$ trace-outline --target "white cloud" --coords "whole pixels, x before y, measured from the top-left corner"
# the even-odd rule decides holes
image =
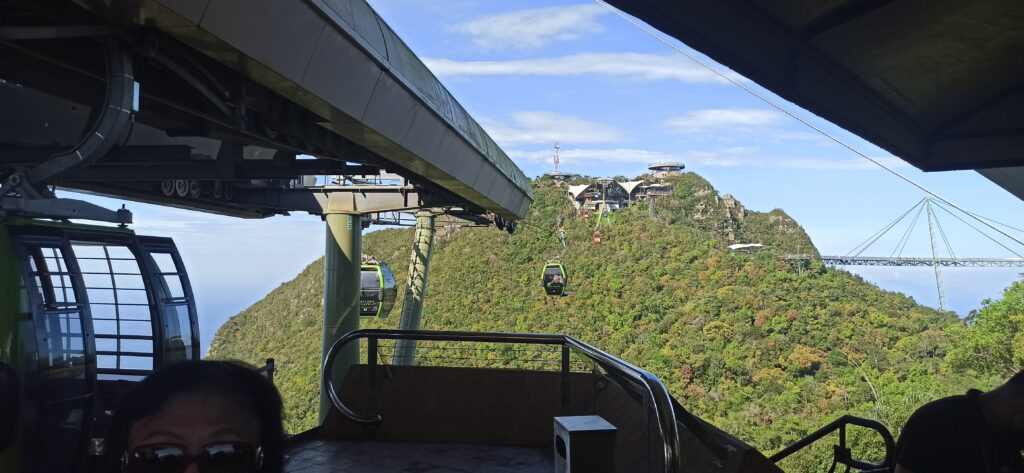
[[[689,153],[689,158],[695,165],[707,167],[755,167],[827,171],[867,171],[882,170],[879,166],[865,159],[859,157],[841,158],[842,159],[803,157],[796,158],[786,157],[769,157],[756,155],[758,148],[736,147],[712,151],[694,151]],[[894,157],[872,157],[877,161],[881,162],[890,168],[910,166],[903,161]]]
[[[461,61],[437,58],[423,58],[424,63],[437,75],[442,77],[477,76],[578,76],[591,75],[650,81],[661,80],[673,80],[690,83],[729,83],[716,74],[675,54],[611,53],[581,53],[568,56],[501,61]],[[735,80],[746,80],[734,73],[728,72]]]
[[[704,133],[724,130],[737,131],[752,131],[777,124],[785,119],[785,115],[774,110],[745,108],[734,108],[730,109],[710,109],[696,110],[683,115],[671,118],[665,122],[666,126],[674,131],[681,133]]]
[[[603,31],[598,18],[609,11],[602,6],[595,4],[580,4],[578,5],[551,7],[521,10],[485,16],[454,26],[454,31],[471,36],[476,45],[486,48],[518,49],[529,48],[540,48],[552,42],[571,40]]]
[[[560,162],[564,165],[583,164],[595,162],[612,163],[632,163],[647,164],[659,161],[682,161],[685,156],[669,153],[647,150],[623,148],[601,149],[563,148],[560,152]],[[551,158],[550,150],[529,151],[519,150],[506,150],[507,154],[515,160],[533,163],[549,162]]]
[[[556,113],[539,111],[523,111],[510,114],[511,123],[505,123],[488,120],[483,121],[483,126],[494,140],[502,146],[545,143],[550,144],[555,142],[584,144],[589,143],[603,143],[619,141],[623,139],[624,134],[617,129],[606,125]]]
[[[732,147],[711,151],[693,151],[682,153],[677,153],[628,148],[598,149],[572,148],[563,148],[560,153],[561,163],[566,166],[611,163],[636,164],[647,164],[659,161],[679,161],[692,168],[711,167],[746,167],[830,171],[882,171],[880,167],[862,158],[835,159],[831,158],[794,158],[758,156],[759,149],[755,147]],[[507,154],[515,160],[525,163],[545,163],[550,161],[551,150],[528,151],[524,150],[506,150]],[[873,157],[890,167],[908,167],[905,162],[894,157]]]

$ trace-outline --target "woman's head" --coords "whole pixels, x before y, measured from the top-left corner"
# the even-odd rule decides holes
[[[133,387],[118,404],[105,445],[108,472],[123,471],[126,464],[130,473],[154,470],[159,463],[168,467],[159,473],[191,473],[200,471],[199,467],[204,466],[204,473],[278,473],[282,471],[284,438],[281,398],[271,382],[252,369],[235,363],[215,361],[192,361],[177,363],[160,370]]]

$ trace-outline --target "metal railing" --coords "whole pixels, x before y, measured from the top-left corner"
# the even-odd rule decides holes
[[[848,472],[850,467],[858,469],[864,472],[889,472],[893,468],[895,460],[895,442],[893,437],[886,427],[878,421],[848,415],[844,415],[786,448],[769,457],[772,462],[776,463],[805,448],[836,431],[839,431],[839,444],[834,446],[833,461],[830,471],[834,471],[838,464],[846,465]],[[873,430],[878,433],[884,441],[886,451],[885,456],[881,462],[875,463],[854,459],[851,451],[846,445],[846,428],[849,424]]]
[[[270,382],[273,383],[276,370],[276,363],[274,358],[267,358],[264,366],[257,368],[257,372],[265,375]]]
[[[356,412],[343,402],[331,376],[337,352],[350,343],[362,339],[367,339],[367,364],[372,374],[376,371],[378,340],[406,340],[447,342],[506,343],[561,346],[562,402],[565,407],[569,400],[570,372],[570,352],[574,351],[588,359],[603,370],[637,386],[650,402],[661,439],[664,455],[664,472],[669,473],[682,473],[682,459],[679,453],[681,444],[679,430],[671,396],[659,378],[649,372],[567,335],[549,334],[530,334],[474,332],[415,331],[368,329],[351,332],[337,340],[326,353],[322,368],[322,389],[326,390],[334,406],[347,417],[359,423],[372,425],[381,423],[383,419],[379,413],[364,414]]]

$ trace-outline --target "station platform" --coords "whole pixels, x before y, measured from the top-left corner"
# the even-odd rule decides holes
[[[297,442],[289,448],[285,471],[291,473],[305,472],[309,473],[418,472],[444,473],[453,472],[532,473],[547,473],[553,470],[553,459],[550,449],[508,446],[406,442],[354,441],[320,438],[314,438]]]

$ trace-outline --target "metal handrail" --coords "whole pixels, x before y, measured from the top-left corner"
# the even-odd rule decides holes
[[[267,358],[264,366],[258,368],[257,371],[258,373],[265,374],[268,380],[272,383],[274,382],[274,378],[276,371],[276,363],[274,358]]]
[[[847,425],[854,425],[873,430],[881,436],[885,444],[886,450],[885,456],[881,462],[875,463],[860,460],[856,460],[851,457],[841,459],[837,458],[833,460],[863,471],[887,471],[893,466],[895,453],[895,440],[886,427],[876,420],[862,418],[850,415],[843,415],[834,421],[769,457],[772,462],[777,463],[798,451],[829,435],[838,430],[840,435],[840,443],[837,447],[848,451],[845,445]]]
[[[582,354],[606,371],[633,381],[647,391],[653,407],[663,445],[665,473],[682,473],[682,459],[679,454],[681,445],[678,425],[673,407],[673,399],[664,385],[656,376],[645,370],[567,335],[447,331],[418,331],[365,329],[351,332],[337,340],[327,352],[322,367],[322,384],[335,407],[350,419],[363,424],[379,424],[383,419],[380,414],[360,414],[345,405],[336,389],[331,375],[336,356],[340,349],[355,340],[365,338],[374,346],[377,340],[404,340],[491,343],[513,343],[555,345],[573,349]],[[562,362],[562,373],[568,374],[568,363]],[[370,352],[369,357],[375,357],[376,353]]]

